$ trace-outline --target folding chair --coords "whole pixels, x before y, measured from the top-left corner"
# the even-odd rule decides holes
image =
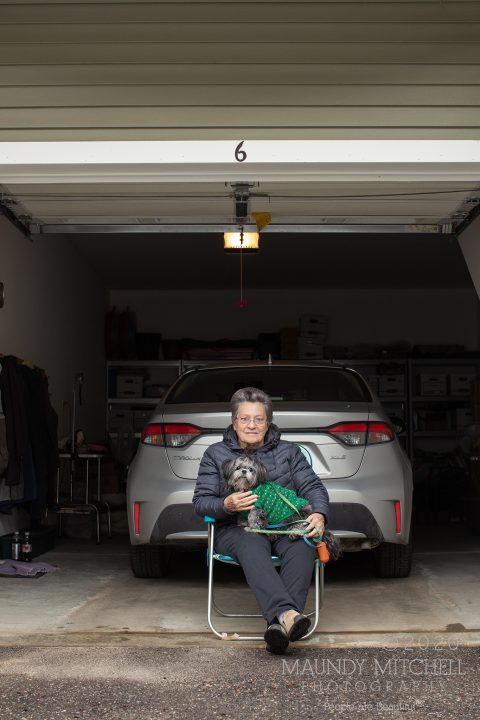
[[[223,635],[213,624],[212,616],[214,609],[218,615],[229,618],[261,618],[262,614],[232,613],[224,611],[217,606],[214,599],[214,562],[220,562],[232,565],[240,565],[233,557],[216,553],[214,549],[215,525],[215,519],[205,515],[204,520],[208,525],[208,541],[207,554],[208,576],[208,607],[207,616],[209,627],[216,636],[222,639]],[[310,630],[302,639],[308,638],[315,630],[318,624],[320,608],[323,604],[324,582],[324,565],[316,558],[314,570],[315,602],[314,610],[307,615],[314,618]],[[263,640],[263,635],[243,635],[235,634],[235,639],[242,640]],[[280,558],[272,555],[272,561],[275,566],[280,566]]]

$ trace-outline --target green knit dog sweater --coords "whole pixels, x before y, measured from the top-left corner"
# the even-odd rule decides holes
[[[293,490],[282,487],[280,488],[275,482],[267,482],[253,489],[253,494],[258,495],[258,499],[255,504],[256,507],[265,511],[267,515],[268,524],[277,524],[282,522],[295,513],[292,505],[298,510],[308,504],[307,500],[298,496]],[[242,511],[240,514],[244,517],[248,517],[249,511]],[[292,504],[290,505],[281,498],[280,493]]]

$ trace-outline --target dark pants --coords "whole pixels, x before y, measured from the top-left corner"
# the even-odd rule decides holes
[[[266,535],[245,532],[242,527],[232,525],[218,528],[215,534],[215,551],[234,557],[243,569],[247,582],[254,593],[263,616],[270,623],[283,612],[292,609],[303,613],[311,581],[316,551],[301,539],[291,540],[285,535],[271,542]],[[281,558],[281,565],[278,573],[271,560],[273,554]]]

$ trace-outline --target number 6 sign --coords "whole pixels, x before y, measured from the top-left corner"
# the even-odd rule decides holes
[[[237,146],[235,150],[235,158],[238,162],[242,162],[246,160],[247,156],[246,152],[242,149],[244,142],[245,141],[241,141]]]

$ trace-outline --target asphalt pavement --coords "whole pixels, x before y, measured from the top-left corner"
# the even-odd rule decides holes
[[[480,647],[458,647],[446,637],[425,639],[422,645],[339,649],[310,648],[293,645],[286,656],[270,656],[262,647],[246,647],[234,642],[212,648],[194,644],[181,647],[140,648],[102,647],[0,647],[0,710],[2,720],[149,720],[159,719],[205,720],[213,718],[298,720],[302,718],[341,719],[402,718],[460,720],[476,720],[479,716],[479,669]]]

